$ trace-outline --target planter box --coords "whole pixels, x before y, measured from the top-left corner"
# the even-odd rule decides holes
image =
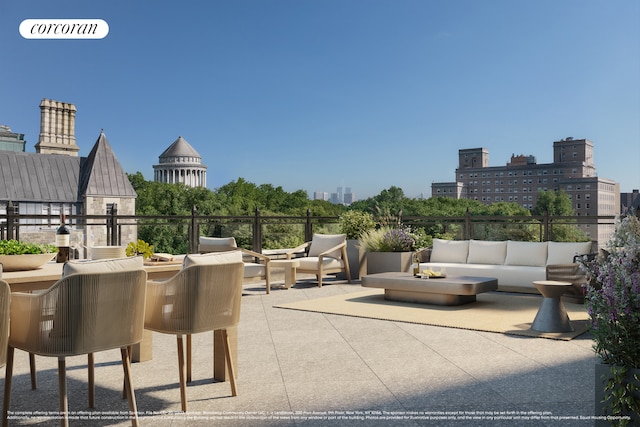
[[[351,276],[351,279],[360,279],[363,275],[367,274],[367,263],[366,254],[365,250],[361,246],[359,240],[355,239],[347,239],[347,256],[349,264]]]
[[[372,274],[384,272],[408,272],[412,263],[414,252],[368,252],[366,255],[366,268],[367,274]]]
[[[606,364],[600,363],[595,365],[595,378],[594,397],[595,413],[596,419],[594,425],[598,427],[610,427],[612,424],[605,419],[598,419],[598,417],[605,417],[608,415],[612,415],[608,403],[603,403],[605,383],[611,378],[610,366]],[[640,369],[630,369],[627,373],[626,381],[630,383],[635,383],[636,387],[640,387],[640,383],[633,378],[634,374],[640,376]],[[625,416],[629,416],[631,420],[629,425],[640,425],[640,414],[630,413],[632,414],[624,414]],[[640,399],[640,391],[636,391],[633,395],[634,399]]]

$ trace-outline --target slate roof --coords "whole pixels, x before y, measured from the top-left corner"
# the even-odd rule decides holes
[[[168,157],[196,157],[201,158],[200,154],[183,138],[180,136],[159,156],[160,160],[160,163],[162,163],[162,159]]]
[[[0,151],[0,200],[18,202],[81,202],[83,195],[125,197],[137,197],[135,192],[103,133],[101,133],[89,156],[85,158],[56,154],[46,154],[6,151]]]
[[[82,195],[99,196],[136,197],[136,193],[124,171],[116,157],[104,133],[102,131],[99,137],[89,155],[83,163],[81,169],[81,173],[78,185],[78,194],[79,200]]]
[[[0,151],[0,200],[10,201],[37,202],[68,202],[77,200],[78,188],[78,181],[81,158],[55,154],[40,154],[10,151]]]

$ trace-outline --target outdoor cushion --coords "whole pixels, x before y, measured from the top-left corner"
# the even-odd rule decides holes
[[[484,264],[503,265],[505,260],[507,247],[507,242],[502,240],[502,242],[470,240],[469,243],[469,252],[467,260],[467,263],[472,264]]]
[[[564,264],[573,263],[573,259],[575,255],[580,255],[587,254],[591,252],[592,243],[589,241],[587,242],[548,242],[548,252],[547,265],[558,264]]]
[[[507,265],[534,266],[545,266],[547,259],[547,242],[529,242],[507,241],[507,254],[504,264]]]
[[[62,274],[63,277],[71,274],[101,273],[139,270],[144,268],[142,255],[132,257],[83,261],[69,261],[64,264]]]
[[[310,247],[308,257],[316,257],[327,250],[340,244],[346,241],[346,234],[337,234],[333,235],[329,234],[314,234]],[[341,258],[341,250],[339,249],[325,255],[334,258]]]
[[[225,237],[223,238],[199,236],[199,252],[213,252],[228,251],[232,248],[236,248],[237,244],[234,237]]]
[[[183,269],[191,265],[203,265],[220,264],[242,262],[242,252],[237,250],[233,251],[217,252],[202,254],[189,254],[185,256],[183,263]]]
[[[303,270],[312,270],[317,269],[319,257],[302,257],[295,260],[299,261],[299,265],[298,269]],[[323,269],[334,268],[343,268],[343,263],[341,259],[339,259],[328,257],[323,257],[323,261],[322,263]]]
[[[431,256],[431,262],[467,263],[469,241],[467,240],[460,241],[448,240],[433,238],[433,246]]]

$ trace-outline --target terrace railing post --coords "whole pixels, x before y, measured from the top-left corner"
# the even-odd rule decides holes
[[[549,211],[547,208],[544,213],[543,220],[543,235],[544,241],[549,241],[550,233],[550,218]]]
[[[198,253],[199,237],[199,229],[196,216],[197,216],[197,208],[196,205],[192,206],[191,219],[189,229],[189,253]]]
[[[252,250],[258,253],[262,253],[262,226],[259,208],[256,207],[254,217],[253,229]]]
[[[12,201],[8,201],[6,210],[7,218],[7,223],[6,221],[7,228],[7,240],[11,240],[14,239],[14,233],[15,209],[13,204]]]
[[[107,221],[107,240],[111,246],[118,246],[118,235],[117,231],[118,227],[117,218],[117,204],[114,203],[111,210],[110,215]]]
[[[471,239],[471,217],[469,209],[467,207],[465,214],[465,221],[464,234],[463,239],[466,240]]]
[[[308,242],[312,240],[313,236],[313,229],[311,221],[311,213],[310,209],[307,209],[306,221],[305,226],[305,242]]]

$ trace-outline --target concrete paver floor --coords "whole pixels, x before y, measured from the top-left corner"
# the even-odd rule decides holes
[[[269,296],[259,284],[246,284],[238,333],[238,397],[231,397],[230,383],[212,382],[212,333],[195,334],[193,341],[193,381],[187,388],[189,412],[181,413],[175,336],[153,333],[153,360],[132,365],[135,389],[141,425],[168,426],[458,426],[592,426],[594,367],[598,361],[591,347],[593,343],[588,333],[570,341],[529,338],[492,333],[273,308],[276,304],[362,290],[359,283],[328,279],[322,289],[304,280],[289,290],[274,288]],[[122,370],[119,351],[115,350],[96,354],[96,410],[88,411],[86,383],[86,356],[67,358],[68,392],[72,426],[126,426],[131,424],[123,415],[128,407],[122,396]],[[37,356],[39,387],[31,391],[27,353],[16,351],[11,409],[16,417],[9,425],[58,425],[47,413],[57,414],[57,360]]]

